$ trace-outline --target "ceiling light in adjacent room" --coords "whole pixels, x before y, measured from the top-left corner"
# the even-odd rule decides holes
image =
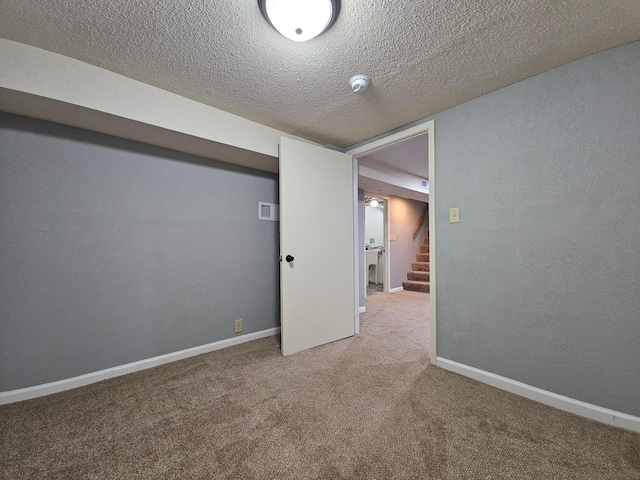
[[[373,199],[370,203],[370,206],[375,208],[376,207],[380,204],[379,203],[377,200]]]
[[[283,35],[292,40],[301,42],[312,39],[329,29],[337,18],[340,8],[340,0],[258,0],[259,7],[263,15],[271,25]]]

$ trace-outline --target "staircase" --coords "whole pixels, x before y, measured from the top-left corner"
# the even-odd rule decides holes
[[[429,255],[429,237],[425,237],[422,245],[420,245],[420,253],[416,254],[416,262],[412,262],[412,271],[407,272],[407,280],[403,282],[403,289],[421,292],[430,293]]]

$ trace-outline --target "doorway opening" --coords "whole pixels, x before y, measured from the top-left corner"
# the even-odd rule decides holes
[[[389,268],[388,255],[388,199],[380,195],[376,195],[365,192],[364,211],[364,244],[366,296],[378,293],[388,292],[388,272]]]
[[[366,190],[377,192],[386,189],[386,194],[409,198],[416,190],[413,182],[417,181],[428,203],[428,247],[430,259],[430,299],[429,303],[430,323],[430,342],[429,355],[431,362],[435,365],[437,356],[436,279],[436,227],[435,208],[436,204],[435,191],[435,129],[434,120],[426,122],[368,142],[346,152],[358,160],[359,166],[358,174],[359,178],[359,188],[363,188],[364,183],[375,187]],[[426,145],[418,150],[417,155],[409,159],[399,156],[390,163],[365,161],[365,157],[392,147],[400,147],[409,145],[419,137],[426,140]],[[424,169],[426,162],[427,172],[426,178],[414,175],[407,175],[395,167],[403,162],[416,162],[417,166]],[[392,231],[386,233],[386,239],[393,235]],[[359,225],[355,225],[356,232]],[[362,290],[365,285],[359,286]],[[398,194],[393,192],[404,192]]]

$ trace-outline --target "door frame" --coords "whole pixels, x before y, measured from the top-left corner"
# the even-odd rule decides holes
[[[359,254],[361,246],[360,246],[358,218],[359,214],[358,195],[358,159],[352,155],[352,167],[353,171],[352,175],[353,191],[353,217],[354,221],[353,228],[354,271],[354,335],[360,334],[359,309],[360,300],[359,287],[359,274],[358,270],[359,264]]]
[[[356,166],[358,158],[424,134],[428,135],[428,148],[429,198],[428,204],[429,220],[430,281],[430,348],[429,355],[431,363],[435,366],[437,356],[436,291],[436,212],[436,200],[435,195],[436,191],[435,146],[435,124],[434,119],[426,122],[395,132],[351,149],[346,152],[354,157]],[[360,332],[359,319],[356,319],[356,333]],[[359,265],[354,265],[357,279]],[[357,215],[354,227],[357,232]],[[357,170],[355,176],[357,185]]]
[[[389,273],[390,269],[389,238],[389,217],[388,213],[389,205],[389,196],[365,191],[365,196],[372,196],[382,200],[383,206],[383,247],[384,251],[383,262],[384,273],[383,278],[383,293],[389,293],[390,276]],[[364,271],[365,269],[365,287],[364,292],[366,296],[368,281],[368,271],[365,259]],[[366,227],[366,206],[365,208],[365,229]]]

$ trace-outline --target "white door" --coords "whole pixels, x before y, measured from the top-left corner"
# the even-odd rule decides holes
[[[354,195],[353,160],[352,156],[283,137],[280,146],[280,235],[281,271],[281,322],[282,354],[287,355],[354,335],[355,323]]]

